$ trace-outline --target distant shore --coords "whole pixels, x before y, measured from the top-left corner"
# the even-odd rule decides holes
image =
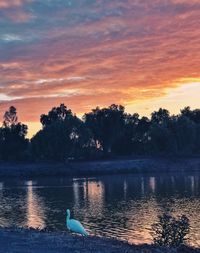
[[[0,163],[0,177],[26,177],[49,176],[90,176],[111,174],[140,173],[153,173],[157,172],[161,173],[172,172],[200,172],[200,158],[140,158],[136,159],[130,159],[108,160],[80,162],[56,163]]]
[[[199,253],[200,250],[184,246],[178,249],[160,247],[152,245],[129,245],[128,243],[122,242],[116,240],[90,236],[89,237],[73,236],[66,231],[66,233],[52,232],[40,232],[35,230],[17,229],[6,229],[0,228],[0,251],[4,253],[66,253],[95,253],[93,252],[105,253],[144,253],[142,252],[151,253]]]

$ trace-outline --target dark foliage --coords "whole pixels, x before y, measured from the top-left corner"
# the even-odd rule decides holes
[[[125,127],[125,118],[124,107],[122,106],[113,104],[110,107],[101,109],[98,107],[91,112],[84,115],[84,121],[86,125],[92,132],[94,140],[97,146],[99,146],[103,151],[105,155],[109,153],[112,153],[113,149],[113,147],[116,143],[116,142],[120,140],[123,131]]]
[[[46,115],[41,115],[41,121],[43,125],[43,129],[38,132],[31,140],[32,152],[35,157],[40,160],[47,160],[64,161],[70,158],[80,158],[83,156],[87,156],[90,149],[92,149],[92,141],[89,129],[86,128],[84,123],[62,104],[61,103],[60,107],[54,108]]]
[[[32,138],[30,144],[26,139],[27,127],[18,121],[16,108],[12,106],[5,112],[2,126],[0,129],[0,159],[4,160],[23,159],[24,155],[37,160],[47,160],[64,161],[67,159],[93,159],[105,157],[140,155],[155,156],[196,155],[200,155],[200,109],[192,110],[188,107],[184,108],[179,115],[170,115],[169,111],[161,108],[157,111],[153,112],[150,119],[146,117],[140,117],[137,113],[131,114],[126,113],[123,106],[114,104],[106,108],[101,109],[98,107],[83,116],[83,120],[78,118],[62,103],[59,107],[54,107],[46,114],[42,114],[40,118],[42,129]]]
[[[55,122],[60,121],[60,122],[66,120],[67,118],[71,118],[73,116],[71,111],[70,109],[68,110],[66,106],[63,104],[62,104],[58,107],[54,107],[49,111],[48,115],[42,114],[40,118],[40,121],[44,128],[45,127],[49,125],[50,125]]]
[[[159,216],[159,221],[156,223],[152,225],[154,243],[159,245],[160,246],[178,247],[184,243],[186,239],[186,237],[189,232],[189,219],[185,216],[183,215],[179,218],[175,218],[169,215],[165,214],[163,216]]]
[[[0,129],[0,157],[1,159],[6,161],[13,160],[21,160],[25,159],[27,150],[28,148],[28,140],[25,138],[28,130],[27,126],[19,122],[18,121],[17,116],[17,112],[15,107],[11,106],[8,111],[5,112],[3,125]]]

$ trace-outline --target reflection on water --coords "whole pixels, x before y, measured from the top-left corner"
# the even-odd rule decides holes
[[[45,221],[44,210],[45,210],[44,206],[44,202],[42,201],[41,200],[37,193],[35,192],[33,187],[33,183],[32,181],[28,181],[27,184],[27,206],[26,217],[27,221],[25,224],[25,226],[33,228],[38,228],[42,229],[45,228]]]
[[[157,216],[165,212],[171,212],[174,216],[184,214],[189,217],[191,225],[190,240],[190,245],[200,246],[200,189],[199,174],[166,174],[156,175],[131,175],[109,176],[94,178],[82,178],[78,179],[62,178],[39,178],[34,181],[6,180],[0,182],[0,225],[5,227],[12,226],[17,226],[39,228],[47,228],[53,230],[65,231],[65,212],[68,207],[72,210],[72,215],[81,221],[91,234],[118,238],[134,243],[148,243],[152,242],[151,233],[151,225],[157,220]]]

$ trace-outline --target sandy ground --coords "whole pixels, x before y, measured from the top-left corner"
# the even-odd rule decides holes
[[[0,252],[3,253],[200,253],[200,250],[183,247],[179,249],[172,249],[160,248],[155,246],[145,245],[137,246],[131,245],[121,242],[109,239],[94,237],[84,237],[72,235],[65,233],[41,232],[33,230],[15,229],[0,229]]]

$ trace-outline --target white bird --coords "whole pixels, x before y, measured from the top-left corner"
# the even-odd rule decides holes
[[[74,219],[70,219],[70,211],[71,210],[67,209],[66,214],[66,225],[69,230],[76,233],[80,234],[84,236],[88,236],[89,235],[84,228],[82,224],[78,221]]]

